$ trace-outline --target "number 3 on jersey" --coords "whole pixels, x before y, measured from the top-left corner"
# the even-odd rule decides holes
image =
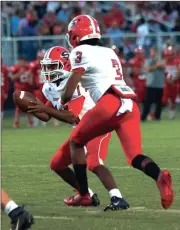
[[[76,54],[75,64],[76,63],[81,63],[82,57],[82,52],[81,51],[77,51]]]
[[[116,70],[117,77],[115,77],[115,80],[122,80],[122,77],[121,68],[118,62],[116,61],[118,60],[112,59],[111,58],[113,68],[117,69]]]

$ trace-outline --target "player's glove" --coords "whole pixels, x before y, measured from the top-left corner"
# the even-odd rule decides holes
[[[33,223],[34,225],[34,220],[32,215],[25,210],[24,207],[18,206],[20,207],[18,207],[11,212],[10,211],[9,216],[11,219],[11,225],[10,230],[26,230],[30,228]]]

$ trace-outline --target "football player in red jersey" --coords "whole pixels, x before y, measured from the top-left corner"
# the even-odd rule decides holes
[[[69,75],[71,67],[69,60],[69,54],[68,50],[60,46],[56,46],[48,50],[44,56],[44,58],[41,62],[42,66],[42,75],[44,76],[45,82],[43,88],[43,92],[48,101],[47,106],[40,105],[36,105],[34,112],[43,112],[47,113],[53,117],[55,113],[56,114],[66,112],[61,110],[61,106],[60,99]],[[121,194],[118,188],[109,189],[109,185],[114,181],[109,171],[103,164],[108,152],[108,146],[111,135],[110,132],[98,137],[86,144],[87,151],[86,156],[88,169],[98,176],[99,178],[104,184],[106,188],[109,192],[110,197],[115,196],[119,197],[120,201],[120,205],[119,205],[121,209],[127,209],[129,206],[127,202],[123,199]],[[74,172],[68,166],[72,163],[70,153],[70,139],[68,138],[59,148],[52,158],[50,165],[51,169],[66,182],[73,187],[78,191],[79,190],[75,176]],[[74,122],[82,118],[88,110],[89,110],[95,105],[87,92],[79,84],[73,95],[72,99],[66,106],[69,112],[75,116]],[[80,204],[83,206],[89,206],[93,205],[95,206],[99,205],[99,201],[94,193],[89,188],[90,196]],[[71,204],[72,197],[64,199],[64,201],[67,205]],[[54,108],[46,107],[49,105],[49,101]],[[51,114],[47,111],[51,110]],[[79,191],[77,195],[79,197]],[[61,120],[61,117],[58,118]]]
[[[8,195],[2,188],[1,191],[1,209],[10,217],[11,221],[11,230],[24,230],[29,229],[34,222],[33,220],[33,216],[29,213],[21,206],[17,205]]]
[[[170,46],[163,51],[163,54],[166,66],[165,65],[166,78],[162,101],[163,105],[167,105],[169,101],[169,118],[172,119],[175,117],[176,97],[177,99],[179,86],[178,75],[178,61],[176,58],[174,47]]]
[[[15,65],[10,67],[11,75],[11,77],[14,83],[14,91],[28,91],[32,93],[33,93],[32,80],[33,79],[29,78],[28,71],[28,63],[25,57],[19,57],[18,64]],[[19,108],[17,106],[15,109],[15,116],[13,126],[14,128],[18,128],[19,126],[20,116],[21,112]],[[29,127],[33,127],[33,123],[31,114],[27,114],[28,124]]]
[[[33,79],[33,83],[32,83],[34,87],[33,93],[35,97],[36,97],[45,104],[46,100],[42,92],[43,83],[43,79],[42,81],[40,73],[41,71],[41,66],[40,62],[43,58],[45,53],[45,50],[40,50],[37,52],[37,56],[36,60],[29,63],[29,74],[31,74],[31,78]]]
[[[8,67],[4,65],[3,66],[1,62],[1,119],[3,119],[4,104],[7,99],[9,90],[9,84],[8,71]]]
[[[40,75],[41,70],[41,66],[40,62],[43,58],[45,53],[45,50],[40,50],[37,52],[37,56],[36,60],[33,61],[29,63],[29,67],[28,72],[29,76],[27,76],[31,79],[32,79],[33,88],[33,92],[34,96],[44,103],[46,103],[46,99],[43,94],[42,91],[43,83],[44,83],[41,77],[41,73]],[[38,119],[35,117],[33,117],[33,121],[34,127],[37,127],[39,123],[39,119]],[[46,123],[44,122],[41,123],[43,124],[41,125],[46,126]]]
[[[131,74],[136,95],[137,95],[137,101],[140,105],[143,101],[145,96],[146,88],[146,81],[145,76],[142,71],[142,69],[144,65],[145,61],[145,57],[143,48],[141,47],[136,47],[134,51],[134,57],[129,60],[128,63],[129,66],[131,70]]]
[[[101,36],[98,22],[92,17],[88,15],[79,15],[72,20],[69,24],[66,38],[69,45],[72,49],[70,56],[71,68],[71,74],[66,84],[64,91],[61,96],[61,104],[64,104],[71,100],[73,94],[77,86],[80,82],[84,88],[88,90],[91,97],[96,105],[85,114],[71,134],[70,144],[71,156],[74,169],[80,190],[80,194],[71,200],[70,205],[79,205],[89,196],[88,191],[88,186],[86,170],[86,161],[83,146],[94,138],[110,131],[116,131],[118,137],[128,161],[129,164],[154,179],[161,196],[161,205],[166,209],[170,207],[173,202],[174,194],[173,195],[171,175],[169,171],[162,171],[156,163],[149,157],[143,155],[140,124],[140,111],[134,99],[136,95],[130,87],[126,85],[123,79],[122,68],[119,59],[112,49],[102,46],[100,40]],[[112,210],[119,209],[119,199],[113,197],[109,205],[104,210]]]

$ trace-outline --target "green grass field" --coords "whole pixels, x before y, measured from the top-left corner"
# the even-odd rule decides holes
[[[115,135],[113,135],[109,148],[109,154],[106,162],[115,177],[122,192],[129,202],[131,207],[129,210],[125,211],[103,213],[103,209],[109,202],[109,195],[95,176],[89,172],[89,185],[98,194],[101,201],[100,207],[96,208],[70,208],[65,206],[62,199],[73,194],[73,190],[56,176],[49,168],[49,160],[59,146],[68,136],[71,131],[71,127],[63,124],[55,128],[51,126],[44,128],[29,128],[23,127],[17,130],[11,128],[12,120],[5,120],[4,127],[2,133],[2,186],[18,204],[25,204],[26,208],[35,215],[35,224],[32,229],[37,230],[113,230],[180,230],[180,145],[180,118],[172,121],[164,120],[159,123],[153,122],[148,122],[142,125],[144,153],[150,156],[164,168],[168,168],[172,173],[175,195],[175,201],[171,208],[167,210],[163,210],[160,204],[159,194],[153,180],[147,177],[140,172],[128,167],[125,158]],[[2,214],[2,230],[7,230],[9,226],[9,218],[4,214]]]

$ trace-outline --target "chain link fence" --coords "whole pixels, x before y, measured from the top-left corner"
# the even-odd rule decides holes
[[[51,47],[58,45],[62,46],[67,47],[67,44],[65,40],[65,37],[61,35],[62,36],[52,36],[18,37],[2,37],[2,55],[4,64],[9,65],[9,66],[15,64],[20,56],[25,56],[29,62],[30,61],[35,60],[37,51],[40,49],[44,49],[46,50]],[[128,59],[132,57],[134,48],[139,45],[143,46],[145,50],[146,56],[148,56],[150,47],[155,46],[158,48],[158,52],[159,56],[161,56],[163,48],[169,44],[176,46],[180,43],[180,32],[162,33],[153,33],[145,37],[137,37],[137,33],[127,33],[122,35],[121,37],[117,36],[113,36],[103,35],[102,40],[105,46],[110,47],[114,45],[118,47],[122,47],[124,51],[125,58]]]

